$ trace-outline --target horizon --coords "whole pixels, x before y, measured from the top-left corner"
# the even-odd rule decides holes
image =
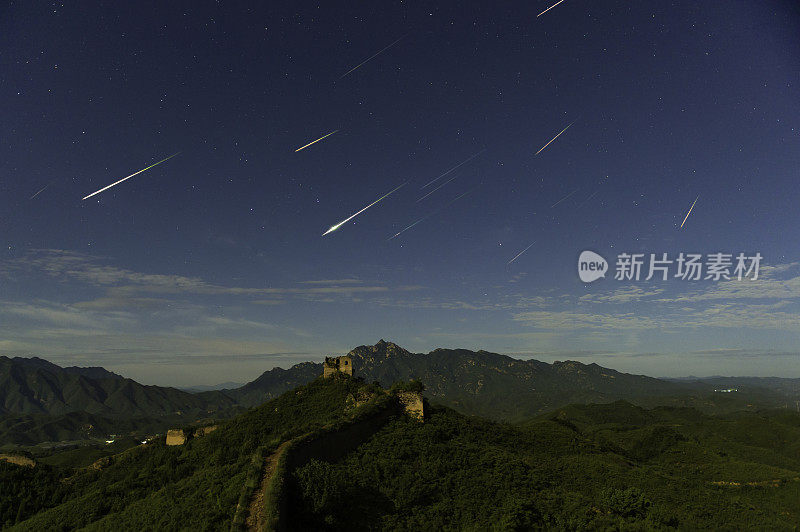
[[[559,355],[572,355],[560,358],[558,353],[552,353],[546,356],[530,356],[526,358],[522,358],[512,353],[501,353],[483,349],[472,349],[460,347],[449,348],[440,346],[435,348],[424,351],[407,350],[412,354],[425,356],[436,349],[450,349],[455,350],[464,349],[474,352],[483,351],[498,355],[507,356],[520,360],[535,360],[547,363],[551,365],[557,362],[576,362],[587,365],[596,364],[604,368],[613,370],[628,374],[655,378],[663,380],[668,379],[682,380],[687,379],[702,380],[712,378],[775,378],[796,379],[800,378],[800,373],[779,375],[765,374],[760,375],[756,374],[709,374],[703,375],[681,374],[671,375],[642,372],[635,369],[622,369],[611,364],[602,363],[595,360],[587,360],[584,353],[577,357],[575,353],[564,352]],[[176,382],[170,377],[162,377],[149,381],[146,373],[144,379],[130,373],[128,369],[136,370],[139,365],[114,367],[106,366],[98,366],[144,385],[152,385],[185,389],[196,387],[206,387],[215,388],[223,384],[237,384],[241,386],[253,381],[264,373],[276,368],[287,370],[297,364],[308,362],[321,364],[326,356],[338,356],[347,354],[357,347],[367,347],[373,344],[361,344],[345,351],[328,353],[299,360],[294,360],[282,365],[276,365],[259,370],[255,373],[231,373],[242,377],[222,378],[216,382],[189,381],[185,382]],[[53,360],[38,356],[32,355],[19,358],[38,358],[62,367],[99,367],[90,365],[74,364],[63,361],[59,363]],[[403,345],[388,339],[386,343],[392,343],[406,349]],[[163,365],[158,374],[163,375]],[[174,375],[181,375],[178,371]]]

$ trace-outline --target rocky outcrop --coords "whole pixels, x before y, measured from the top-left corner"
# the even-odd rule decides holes
[[[28,457],[19,455],[7,454],[0,454],[0,460],[6,461],[19,466],[32,467],[36,467],[36,462],[32,459]]]

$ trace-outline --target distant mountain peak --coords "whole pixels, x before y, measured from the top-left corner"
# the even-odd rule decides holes
[[[60,367],[44,359],[35,356],[31,357],[15,357],[11,358],[3,356],[1,357],[3,361],[26,366],[27,367],[43,368],[52,370],[53,369],[60,369]]]
[[[352,357],[364,359],[373,359],[382,357],[387,358],[398,356],[410,355],[412,353],[392,342],[388,342],[381,338],[374,346],[363,345],[355,348],[348,353]]]

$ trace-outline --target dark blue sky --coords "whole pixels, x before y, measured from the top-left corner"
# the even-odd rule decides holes
[[[251,379],[265,369],[338,352],[385,337],[415,351],[444,346],[478,348],[547,360],[577,358],[625,370],[661,375],[710,374],[800,374],[800,254],[797,244],[800,147],[800,6],[791,1],[637,2],[566,0],[538,18],[549,1],[502,3],[265,3],[248,8],[233,2],[50,4],[12,1],[0,10],[0,353],[39,356],[64,364],[101,364],[147,382],[189,384]],[[577,278],[576,257],[587,248],[614,262],[618,253],[761,253],[762,271],[757,281],[617,281],[611,277],[586,285]],[[176,152],[180,155],[84,202],[80,198]],[[333,233],[320,236],[331,227],[403,183],[408,184]],[[425,184],[480,151],[479,155],[435,183],[454,179],[420,202]],[[397,43],[343,77],[344,73],[398,39]],[[295,149],[334,130],[339,132],[301,151]],[[572,126],[537,156],[537,151],[572,122]],[[389,237],[432,213],[430,217],[388,242]]]

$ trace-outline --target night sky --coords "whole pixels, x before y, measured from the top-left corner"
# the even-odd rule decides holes
[[[0,355],[43,357],[62,365],[101,365],[146,383],[182,385],[249,381],[264,371],[387,339],[414,351],[457,346],[549,361],[573,359],[649,375],[800,375],[800,208],[800,4],[792,1],[641,2],[566,0],[540,16],[554,1],[534,2],[326,3],[264,2],[247,9],[242,2],[4,3],[0,16]],[[613,269],[618,253],[762,254],[758,280],[614,280]],[[579,280],[576,261],[584,249],[607,258],[611,274],[591,284]],[[176,156],[83,202],[82,197],[178,152]],[[401,185],[396,191],[326,236],[325,231]],[[333,131],[337,132],[299,151],[294,150]]]

